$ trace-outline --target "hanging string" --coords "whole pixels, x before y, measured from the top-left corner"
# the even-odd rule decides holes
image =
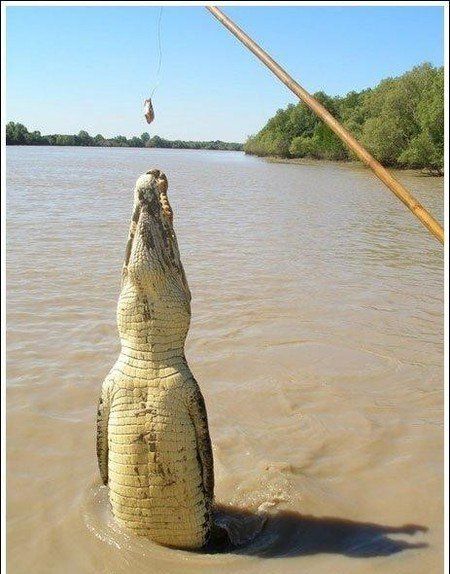
[[[162,65],[162,53],[161,30],[161,26],[163,6],[161,6],[159,12],[157,27],[157,35],[158,57],[158,62],[156,74],[156,83],[151,93],[150,98],[152,98],[154,94],[160,83],[160,77]]]
[[[153,121],[154,117],[154,112],[152,104],[152,100],[153,96],[157,89],[160,83],[160,79],[162,64],[162,51],[161,32],[161,28],[162,14],[163,8],[161,5],[159,12],[158,20],[157,25],[157,37],[158,57],[158,61],[156,74],[155,79],[155,84],[149,98],[144,101],[144,114],[146,119],[149,124]]]

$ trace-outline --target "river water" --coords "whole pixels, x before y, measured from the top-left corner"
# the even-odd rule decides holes
[[[40,573],[267,574],[437,573],[441,571],[443,509],[443,248],[365,168],[333,163],[278,164],[232,152],[128,149],[10,147],[7,151],[7,481],[8,562],[10,574]],[[106,490],[100,484],[96,466],[94,421],[100,385],[120,351],[114,316],[136,177],[153,166],[166,172],[181,254],[193,296],[192,322],[186,348],[188,360],[206,398],[215,459],[216,499],[223,506],[217,518],[235,533],[241,544],[232,551],[193,553],[163,548],[119,529],[110,514]],[[443,220],[443,180],[406,173],[396,174],[439,219]]]

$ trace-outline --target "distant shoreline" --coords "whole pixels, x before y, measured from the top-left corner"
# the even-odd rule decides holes
[[[6,126],[6,145],[35,146],[58,146],[81,147],[117,147],[140,148],[191,149],[197,150],[201,149],[231,151],[243,151],[243,144],[236,142],[227,142],[220,140],[199,141],[189,140],[167,140],[157,135],[151,136],[147,131],[138,136],[134,136],[130,138],[120,135],[106,139],[102,134],[92,136],[83,129],[76,134],[54,134],[42,135],[40,131],[29,132],[24,124],[9,122]]]
[[[91,145],[73,145],[63,144],[59,145],[51,144],[15,144],[7,143],[7,147],[28,147],[51,148],[83,148],[106,149],[146,149],[150,150],[159,149],[168,149],[181,151],[185,150],[190,151],[216,151],[237,152],[244,153],[244,150],[224,148],[221,149],[217,148],[197,148],[191,147],[177,148],[149,146],[144,147],[130,146],[113,146]]]

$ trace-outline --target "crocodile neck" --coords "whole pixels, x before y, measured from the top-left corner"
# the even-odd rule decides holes
[[[163,297],[152,300],[137,287],[129,282],[125,282],[120,295],[117,313],[118,328],[120,335],[122,350],[122,354],[132,359],[137,368],[141,365],[146,368],[160,369],[181,366],[186,364],[184,347],[190,320],[190,310],[183,301],[178,304],[173,298],[167,300]]]
[[[173,227],[173,215],[167,196],[168,185],[166,176],[160,170],[154,169],[141,176],[136,183],[133,209],[122,275],[122,286],[117,309],[117,323],[122,346],[121,360],[128,360],[127,372],[131,373],[135,367],[136,376],[140,376],[140,369],[149,369],[153,371],[170,366],[177,366],[185,364],[184,346],[190,323],[190,293],[180,258],[178,246]]]

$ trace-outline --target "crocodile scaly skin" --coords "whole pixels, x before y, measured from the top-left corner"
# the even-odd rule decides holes
[[[167,178],[158,170],[152,170],[141,176],[136,183],[133,212],[122,275],[122,287],[117,308],[117,321],[121,344],[120,355],[102,385],[97,422],[97,452],[102,483],[109,485],[109,496],[115,518],[123,526],[164,545],[182,548],[200,548],[209,538],[214,484],[212,452],[205,406],[201,392],[187,364],[184,353],[184,345],[190,322],[190,293],[180,258],[172,221],[172,213],[167,196]]]

